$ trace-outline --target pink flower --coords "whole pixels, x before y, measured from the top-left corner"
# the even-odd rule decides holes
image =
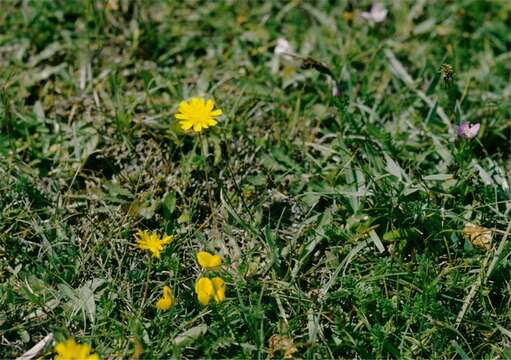
[[[372,5],[371,10],[368,12],[362,12],[361,16],[365,19],[373,22],[377,23],[385,21],[388,11],[382,4],[378,3]]]
[[[473,125],[465,121],[461,121],[461,122],[458,128],[458,135],[463,138],[467,139],[471,139],[477,136],[478,132],[480,128],[480,123],[477,123]]]

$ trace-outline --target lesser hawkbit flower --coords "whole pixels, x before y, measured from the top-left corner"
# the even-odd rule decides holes
[[[139,230],[135,235],[136,241],[136,245],[139,249],[146,250],[152,253],[153,257],[160,259],[160,252],[163,250],[164,246],[172,242],[174,237],[170,236],[164,236],[162,239],[157,233],[153,232],[143,231]]]
[[[175,116],[179,121],[182,129],[187,130],[192,129],[193,131],[198,133],[209,127],[215,126],[218,122],[215,118],[223,114],[222,109],[214,109],[215,105],[214,101],[212,99],[206,100],[202,98],[194,97],[188,100],[181,101],[178,108],[178,112]]]
[[[67,341],[58,343],[56,345],[54,348],[56,354],[54,359],[59,360],[99,360],[98,354],[92,353],[91,347],[87,344],[81,344],[77,343],[74,339],[68,339]]]

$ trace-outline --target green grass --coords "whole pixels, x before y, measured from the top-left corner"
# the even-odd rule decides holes
[[[275,334],[292,339],[299,358],[511,358],[511,248],[509,244],[511,151],[510,6],[507,1],[389,1],[387,21],[371,25],[358,16],[371,2],[321,1],[117,1],[119,9],[105,10],[105,0],[4,0],[0,14],[0,332],[0,358],[17,358],[51,332],[59,342],[71,337],[88,344],[103,358],[282,358],[285,354],[269,347]],[[221,255],[225,264],[215,272],[227,281],[227,301],[204,307],[197,302],[193,288],[199,273],[194,254],[203,248]],[[198,136],[182,133],[174,117],[179,101],[197,95],[213,98],[225,114],[218,125]],[[332,79],[313,68],[300,68],[300,61],[277,58],[272,52],[279,37],[287,38],[299,54],[323,62],[337,78],[342,95],[332,97]],[[133,246],[137,228],[174,235],[175,241],[154,261]],[[462,234],[467,221],[493,230],[493,243],[490,251],[477,250]],[[177,303],[169,312],[158,312],[153,306],[164,284],[172,286]],[[472,140],[456,139],[456,127],[461,119],[482,124],[478,137]],[[453,66],[453,81],[443,79],[441,64]],[[342,15],[354,9],[353,23]],[[51,345],[39,355],[52,357]]]

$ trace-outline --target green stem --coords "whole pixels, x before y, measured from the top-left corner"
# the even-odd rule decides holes
[[[144,292],[143,294],[141,306],[140,305],[139,318],[142,314],[142,313],[145,303],[147,297],[148,287],[150,277],[152,270],[153,260],[151,255],[149,258],[148,270],[144,286]]]
[[[200,144],[202,153],[204,158],[204,170],[205,174],[207,191],[208,195],[208,201],[210,209],[210,211],[213,211],[213,206],[211,192],[211,187],[209,181],[209,177],[208,168],[209,164],[208,160],[208,156],[205,145],[206,145],[201,133],[199,133]]]

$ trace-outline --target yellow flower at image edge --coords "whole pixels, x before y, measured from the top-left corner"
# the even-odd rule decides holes
[[[205,270],[212,269],[219,267],[222,263],[222,261],[219,255],[214,255],[206,251],[201,251],[197,253],[197,260],[200,266]]]
[[[178,108],[178,112],[175,116],[179,121],[182,129],[187,130],[192,129],[196,132],[200,132],[204,129],[217,124],[215,118],[223,114],[222,109],[213,109],[215,105],[212,99],[206,100],[195,97],[188,100],[181,101]]]
[[[144,231],[139,230],[135,235],[136,241],[136,245],[139,249],[146,250],[150,251],[152,253],[153,257],[160,258],[160,252],[163,250],[164,246],[172,242],[173,238],[172,236],[166,236],[162,239],[157,233]]]
[[[171,288],[168,286],[164,286],[163,291],[163,297],[159,298],[155,305],[157,309],[164,311],[169,309],[172,307],[174,300],[173,302],[173,297]]]
[[[54,351],[57,353],[54,359],[57,360],[99,360],[99,356],[96,354],[91,354],[92,348],[87,344],[80,344],[76,343],[74,339],[68,339],[67,341],[59,343],[54,347]]]
[[[222,303],[225,299],[225,283],[221,278],[217,277],[210,279],[206,277],[200,277],[195,286],[195,291],[197,295],[199,302],[204,306],[208,305],[212,298],[218,303]]]

